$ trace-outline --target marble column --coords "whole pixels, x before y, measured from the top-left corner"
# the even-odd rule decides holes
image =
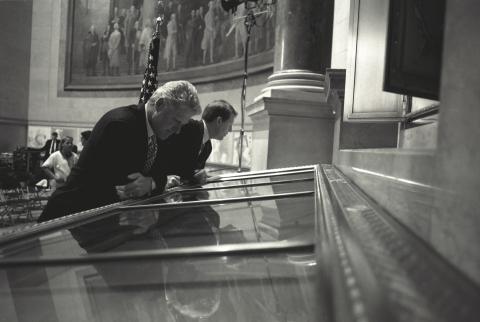
[[[253,142],[252,169],[256,170],[285,166],[320,163],[330,163],[332,158],[333,124],[334,120],[332,107],[326,102],[324,72],[330,65],[331,56],[334,0],[278,0],[276,4],[276,25],[274,57],[274,72],[269,78],[265,88],[252,105],[246,107],[253,124]]]

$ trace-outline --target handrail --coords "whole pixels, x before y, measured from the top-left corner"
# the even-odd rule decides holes
[[[314,181],[314,178],[302,178],[300,179],[283,180],[257,183],[236,184],[213,187],[204,187],[179,189],[173,190],[169,190],[169,192],[176,192],[181,193],[188,192],[203,191],[220,190],[238,188],[251,187],[264,186],[284,184],[295,183],[303,182]]]
[[[233,203],[238,203],[250,201],[254,201],[271,200],[287,198],[310,196],[314,194],[314,191],[304,191],[298,192],[266,195],[258,196],[242,197],[232,198],[216,199],[197,201],[189,201],[177,203],[144,204],[140,205],[124,206],[119,207],[118,210],[137,210],[154,209],[158,210],[163,209],[175,209],[189,207],[196,207],[214,205],[218,204]]]
[[[411,112],[408,113],[404,115],[402,120],[407,123],[410,122],[429,116],[433,115],[438,113],[440,105],[438,104],[435,104],[428,106],[418,110]]]
[[[181,247],[169,249],[148,250],[140,251],[129,251],[95,254],[91,254],[80,256],[69,256],[60,258],[56,257],[48,257],[44,256],[32,258],[22,258],[4,259],[0,260],[0,268],[28,266],[62,266],[97,263],[117,261],[131,261],[135,262],[141,260],[158,260],[173,259],[177,258],[238,256],[245,255],[256,255],[272,253],[299,252],[314,252],[314,246],[311,242],[299,241],[283,241],[279,242],[265,242],[245,244],[234,244],[188,247]]]
[[[47,233],[73,226],[79,223],[88,221],[94,218],[100,219],[112,215],[112,212],[116,210],[121,206],[133,205],[141,203],[151,202],[167,196],[177,191],[174,188],[161,194],[152,196],[148,198],[139,200],[128,200],[107,205],[71,214],[63,217],[50,220],[45,222],[29,225],[0,236],[0,247],[6,246],[23,239],[31,239]],[[308,167],[292,167],[279,169],[279,171],[291,171],[295,169],[303,169]],[[254,172],[254,174],[259,173],[275,173],[275,169],[267,170]],[[245,176],[245,173],[234,175]],[[223,182],[221,181],[211,181],[214,182]],[[220,178],[225,177],[222,174]]]
[[[277,173],[264,173],[254,174],[246,176],[241,177],[231,176],[223,176],[220,178],[215,178],[208,181],[207,180],[207,184],[210,183],[214,183],[231,181],[242,180],[257,179],[261,178],[274,177],[290,175],[298,174],[311,173],[313,174],[313,169],[308,169],[306,170],[288,171]]]

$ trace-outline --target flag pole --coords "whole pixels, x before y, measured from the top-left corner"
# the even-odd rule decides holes
[[[160,48],[160,28],[164,21],[164,14],[163,1],[158,1],[158,5],[157,9],[158,15],[155,22],[155,30],[152,36],[152,39],[149,46],[147,64],[144,74],[144,77],[142,83],[141,91],[139,99],[139,103],[147,104],[146,103],[156,89],[157,85],[157,72],[158,60]]]

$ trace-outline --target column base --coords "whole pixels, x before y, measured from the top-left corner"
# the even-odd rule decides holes
[[[305,70],[297,69],[293,69],[289,70],[283,70],[275,73],[269,76],[267,86],[262,91],[261,95],[255,98],[255,102],[264,97],[286,98],[288,99],[325,100],[325,79],[324,75]]]
[[[297,91],[274,89],[269,92],[275,93],[275,97],[262,96],[247,108],[247,113],[253,122],[253,139],[252,170],[304,165],[322,163],[331,163],[332,159],[334,116],[331,106],[321,99],[323,93],[319,92],[309,95],[305,95]]]

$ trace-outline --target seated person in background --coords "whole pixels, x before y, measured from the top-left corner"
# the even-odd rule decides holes
[[[73,142],[73,138],[68,136],[61,140],[60,145],[60,150],[55,152],[51,154],[45,162],[41,166],[43,170],[46,174],[49,180],[51,189],[55,189],[63,185],[70,173],[71,169],[76,163],[78,160],[78,155],[72,152]]]
[[[236,110],[229,103],[224,100],[215,100],[207,105],[204,110],[200,121],[192,120],[181,128],[180,133],[172,136],[164,143],[167,150],[166,164],[165,168],[168,169],[168,174],[173,174],[168,177],[167,189],[176,185],[182,181],[199,184],[205,183],[207,176],[205,169],[204,171],[205,164],[212,150],[211,139],[222,140],[232,129],[232,125],[237,115]]]
[[[168,82],[156,89],[146,104],[131,105],[112,109],[102,116],[93,129],[87,145],[83,149],[77,164],[72,170],[65,185],[58,189],[53,193],[38,220],[40,222],[64,216],[69,214],[110,204],[127,199],[147,196],[154,192],[162,192],[166,183],[166,177],[165,172],[160,163],[164,152],[157,142],[166,139],[171,135],[178,132],[182,125],[186,124],[191,117],[201,112],[196,88],[190,83],[186,81],[173,81]]]
[[[52,132],[51,135],[51,139],[48,139],[45,144],[41,149],[39,150],[44,152],[44,155],[43,160],[47,160],[50,155],[59,150],[60,145],[60,141],[58,138],[58,133],[56,132]]]

